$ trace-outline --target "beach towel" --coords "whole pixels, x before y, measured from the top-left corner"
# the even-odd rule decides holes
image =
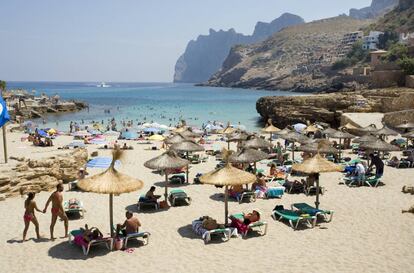
[[[275,198],[283,196],[285,189],[284,187],[272,187],[267,190],[266,195],[269,198]]]

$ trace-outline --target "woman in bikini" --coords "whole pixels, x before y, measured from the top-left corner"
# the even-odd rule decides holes
[[[35,215],[35,210],[39,212],[43,212],[37,207],[35,200],[34,202],[35,193],[31,192],[26,196],[28,196],[24,203],[25,209],[24,218],[23,216],[25,227],[24,226],[23,237],[23,241],[26,241],[26,238],[27,232],[31,221],[35,226],[36,234],[37,235],[37,239],[40,239],[39,228],[39,224]]]

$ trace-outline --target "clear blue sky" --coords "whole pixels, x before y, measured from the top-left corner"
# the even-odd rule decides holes
[[[254,1],[240,0],[80,0],[58,1],[54,0],[0,0],[0,79],[18,81],[99,81],[168,82],[172,80],[175,61],[184,50],[188,41],[195,38],[200,34],[207,34],[209,28],[224,29],[234,28],[239,32],[251,34],[257,21],[271,21],[284,12],[290,12],[301,16],[307,21],[335,16],[341,13],[348,13],[349,8],[359,8],[370,5],[371,0],[258,0]]]

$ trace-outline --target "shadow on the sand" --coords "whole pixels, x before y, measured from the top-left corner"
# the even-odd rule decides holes
[[[185,186],[188,186],[192,184],[190,183],[179,183],[169,182],[168,184],[168,188],[187,187]],[[155,186],[164,188],[165,186],[165,181],[161,181],[159,182],[155,182],[154,184]]]
[[[296,229],[293,231],[299,231],[312,230],[312,228],[306,223],[307,224],[303,223],[300,223]],[[288,227],[292,229],[292,227],[289,222],[290,221],[282,219],[281,221],[277,220],[274,221],[276,221],[286,225]]]
[[[30,238],[28,239],[27,240],[27,241],[31,241],[30,240],[36,243],[48,242],[51,240],[47,238],[38,238],[40,239],[34,238]],[[23,243],[24,243],[24,241],[20,239],[10,239],[6,241],[8,244]]]
[[[169,210],[170,207],[166,208],[161,208],[157,210],[152,207],[142,208],[140,209],[142,210],[138,210],[138,208],[137,204],[132,204],[125,207],[125,210],[130,211],[134,213],[143,213],[148,214],[161,213]]]
[[[82,248],[76,245],[71,245],[66,241],[65,241],[51,247],[48,252],[48,255],[53,258],[67,260],[85,260],[89,258],[93,258],[94,257],[107,255],[110,251],[103,245],[98,245],[93,247],[87,257],[83,253]]]
[[[210,196],[211,201],[212,200],[217,201],[224,202],[224,194],[222,193],[216,193]],[[228,202],[237,202],[237,203],[239,202],[235,199],[231,197],[229,197],[228,200]]]
[[[181,237],[194,240],[194,239],[203,241],[202,237],[195,234],[192,228],[192,226],[193,225],[189,224],[188,225],[180,227],[177,231]],[[206,244],[205,242],[204,242],[206,245],[217,244],[225,243],[227,241],[222,240],[222,236],[218,235],[213,235],[212,238],[213,239]]]

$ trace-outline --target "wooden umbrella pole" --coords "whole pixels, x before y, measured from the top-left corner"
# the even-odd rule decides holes
[[[7,146],[6,128],[6,124],[4,124],[2,128],[3,136],[3,141],[4,157],[5,163],[8,163]]]
[[[165,195],[164,193],[165,198],[165,202],[167,202],[168,194],[168,174],[166,170],[165,171]]]
[[[316,199],[315,206],[316,204],[316,209],[319,209],[319,203],[320,205],[319,198],[320,189],[319,182],[319,174],[316,174]]]
[[[292,161],[294,161],[294,154],[295,146],[295,142],[292,142]]]
[[[228,223],[228,187],[226,184],[225,189],[225,224],[227,227]]]
[[[114,232],[113,227],[114,229],[113,222],[113,194],[110,194],[109,197],[109,202],[110,218],[110,225],[111,237],[114,237]]]
[[[228,148],[226,149],[230,150],[230,141],[227,141],[228,145]]]
[[[272,133],[270,133],[270,143],[272,143]]]
[[[341,140],[343,139],[339,138],[339,160],[341,160],[342,155],[342,151]]]
[[[186,180],[187,185],[189,182],[189,169],[190,165],[191,164],[187,165]],[[186,154],[187,156],[187,160],[189,160],[189,153],[187,150]]]

